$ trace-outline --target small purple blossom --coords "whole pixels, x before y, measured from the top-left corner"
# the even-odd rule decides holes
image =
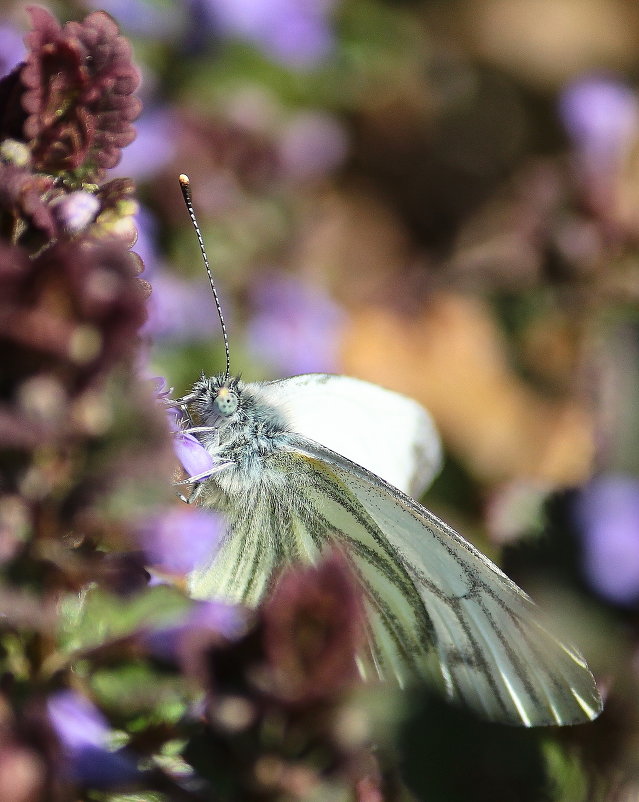
[[[606,599],[619,604],[631,604],[639,601],[639,479],[622,475],[601,477],[590,482],[581,492],[576,502],[575,515],[581,530],[584,554],[584,571],[591,586]]]
[[[304,179],[327,174],[339,166],[346,156],[348,148],[346,133],[335,117],[322,112],[314,111],[296,115],[287,125],[280,136],[279,147],[280,161],[286,173],[295,179]]]
[[[331,372],[338,368],[338,345],[344,318],[342,310],[321,290],[294,277],[279,273],[272,273],[259,279],[251,292],[255,313],[247,328],[248,345],[253,352],[280,373],[291,375],[310,372]]]
[[[216,314],[209,287],[205,279],[196,281],[187,281],[176,276],[165,270],[158,269],[153,276],[153,292],[149,300],[148,307],[149,316],[144,330],[155,339],[172,339],[178,342],[193,342],[211,339],[215,334],[219,334],[219,321]]]
[[[152,279],[160,261],[160,257],[157,244],[158,226],[157,219],[147,207],[140,205],[134,217],[137,238],[132,250],[139,255],[144,265],[144,271],[145,277]]]
[[[171,393],[171,389],[168,385],[166,379],[162,376],[155,376],[150,378],[150,380],[153,384],[154,394],[158,400],[163,401],[168,398]]]
[[[88,0],[88,5],[95,10],[103,10],[110,14],[122,27],[126,32],[143,37],[151,37],[155,39],[166,39],[175,35],[180,25],[179,15],[176,8],[166,4],[161,5],[147,0]]]
[[[310,68],[328,56],[333,46],[333,36],[330,24],[330,14],[334,4],[333,0],[206,0],[213,18],[222,34],[246,39],[262,49],[268,56],[288,66],[295,68]]]
[[[100,207],[100,200],[88,191],[78,190],[62,197],[52,205],[52,214],[59,228],[69,234],[75,234],[85,229],[94,219]]]
[[[145,636],[145,643],[154,655],[163,660],[178,661],[189,648],[189,644],[196,640],[216,639],[237,640],[246,633],[248,624],[246,608],[218,601],[195,601],[182,620],[175,625],[150,632]]]
[[[174,449],[180,462],[190,477],[196,477],[205,478],[205,475],[212,470],[214,466],[214,462],[210,454],[194,436],[188,433],[177,431],[174,437]]]
[[[212,559],[218,547],[224,531],[224,523],[221,516],[201,509],[192,509],[185,506],[172,508],[154,516],[139,527],[140,544],[146,553],[149,565],[162,573],[183,576]]]
[[[592,77],[579,80],[567,87],[561,95],[559,106],[560,117],[586,168],[593,171],[602,172],[615,166],[639,131],[639,103],[635,92],[623,83],[611,78]]]
[[[203,478],[215,468],[215,462],[205,447],[191,434],[183,430],[186,421],[180,409],[173,403],[169,397],[172,391],[168,386],[164,377],[153,377],[155,398],[165,406],[170,430],[173,434],[173,445],[176,456],[189,476]]]
[[[98,788],[109,788],[133,784],[140,776],[133,758],[121,752],[112,752],[107,749],[110,729],[105,719],[99,711],[89,700],[72,690],[63,690],[52,695],[47,702],[48,714],[53,727],[63,747],[69,763],[69,770],[72,777],[76,782]]]
[[[173,445],[177,457],[189,477],[198,477],[205,478],[206,474],[211,472],[215,465],[213,458],[203,445],[191,434],[182,430],[183,419],[179,409],[170,406],[167,410],[171,430],[174,434]]]
[[[175,115],[165,108],[157,108],[143,112],[136,122],[136,139],[123,151],[121,160],[111,175],[132,177],[137,181],[148,180],[162,171],[173,160],[176,151],[177,127],[177,121]]]
[[[24,60],[26,53],[26,48],[23,41],[23,34],[18,31],[15,27],[5,23],[0,25],[0,77],[10,73],[18,64]]]

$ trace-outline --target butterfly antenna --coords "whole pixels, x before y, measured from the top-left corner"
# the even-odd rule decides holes
[[[180,186],[186,207],[197,237],[203,259],[209,280],[221,325],[224,343],[226,363],[225,378],[226,383],[230,376],[230,355],[228,337],[221,306],[213,278],[205,248],[200,228],[196,218],[191,195],[190,185],[190,181],[187,175],[181,174],[179,177]]]

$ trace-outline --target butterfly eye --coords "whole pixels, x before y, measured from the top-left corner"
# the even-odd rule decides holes
[[[232,415],[237,409],[239,401],[237,395],[226,387],[222,387],[215,398],[214,403],[220,414],[226,417]]]

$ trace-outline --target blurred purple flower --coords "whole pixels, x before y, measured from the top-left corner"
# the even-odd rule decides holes
[[[59,228],[69,234],[75,234],[85,229],[94,219],[100,207],[100,200],[90,192],[79,190],[63,196],[52,204],[52,214]]]
[[[138,181],[148,180],[163,170],[173,159],[176,151],[177,123],[175,115],[169,110],[165,108],[156,108],[144,112],[136,121],[136,127],[137,137],[123,150],[121,160],[112,172],[112,176],[120,176],[131,177]]]
[[[225,528],[223,518],[219,515],[200,509],[174,507],[154,516],[139,527],[138,532],[141,545],[145,552],[150,566],[164,573],[175,575],[186,575],[213,557],[218,547]]]
[[[286,126],[280,137],[279,146],[280,161],[285,172],[293,178],[302,179],[322,175],[330,172],[340,165],[346,156],[348,148],[347,138],[344,130],[336,118],[323,112],[315,111],[296,115]]]
[[[162,376],[153,376],[149,378],[153,385],[154,393],[157,399],[163,401],[169,397],[171,393],[171,389],[168,385],[166,379]]]
[[[191,477],[197,476],[202,478],[215,467],[214,460],[204,446],[192,435],[182,430],[188,422],[179,408],[173,404],[169,397],[171,393],[171,389],[167,387],[166,381],[162,376],[153,378],[156,399],[165,405],[170,430],[173,434],[173,445],[175,453],[187,474]]]
[[[228,639],[237,639],[245,633],[247,626],[246,609],[239,606],[217,601],[197,601],[189,612],[185,624],[189,627],[201,628],[209,630],[214,630]]]
[[[165,270],[156,269],[152,277],[153,290],[148,302],[148,319],[144,330],[155,339],[171,339],[180,342],[209,340],[219,333],[219,324],[209,286],[206,280],[188,281],[180,278]]]
[[[146,0],[88,0],[88,5],[95,10],[104,10],[117,20],[119,25],[128,33],[144,37],[151,37],[155,39],[165,39],[175,35],[180,25],[180,18],[176,8],[171,5],[162,5]]]
[[[72,690],[63,690],[52,695],[47,702],[47,708],[50,720],[67,756],[71,775],[76,782],[98,788],[110,788],[134,783],[140,776],[133,759],[121,751],[113,752],[107,749],[110,729],[106,720],[94,705],[88,700]]]
[[[620,604],[630,604],[639,601],[639,479],[622,475],[602,477],[594,480],[584,487],[576,501],[575,516],[582,532],[584,555],[584,568],[588,581],[595,590],[610,601]]]
[[[290,375],[311,372],[331,372],[338,368],[337,350],[344,317],[342,310],[322,291],[291,276],[273,273],[259,279],[252,290],[252,300],[256,311],[247,328],[248,345],[256,356],[266,361],[280,373]]]
[[[622,83],[611,78],[593,77],[582,79],[568,86],[562,93],[559,103],[559,113],[565,127],[587,169],[604,172],[614,166],[629,144],[637,135],[639,128],[639,103],[634,91]]]
[[[175,408],[169,408],[168,413],[171,430],[174,434],[173,447],[178,458],[190,478],[197,476],[204,478],[202,475],[212,470],[215,464],[210,454],[197,438],[190,434],[181,430],[182,420],[182,414]]]
[[[0,25],[0,78],[13,70],[20,62],[24,60],[26,53],[26,48],[23,41],[23,34],[18,31],[15,27],[5,23]]]
[[[328,55],[333,45],[333,39],[330,23],[330,14],[335,0],[206,0],[216,25],[223,35],[243,38],[257,45],[270,57],[292,68],[306,68],[314,66]]]
[[[144,265],[144,273],[146,278],[150,280],[153,278],[157,266],[160,261],[160,256],[157,244],[158,223],[152,212],[144,206],[140,205],[137,212],[134,217],[137,234],[137,238],[132,250],[140,256]]]
[[[176,661],[183,657],[189,646],[194,640],[201,641],[218,639],[235,640],[244,635],[247,629],[247,614],[245,608],[218,601],[195,601],[181,622],[173,626],[150,632],[145,636],[145,642],[155,656],[161,659]]]

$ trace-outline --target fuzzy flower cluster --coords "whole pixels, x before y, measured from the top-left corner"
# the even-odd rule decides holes
[[[181,462],[188,476],[206,474],[211,458],[180,425],[178,411],[166,406],[166,392],[137,375],[137,352],[149,288],[139,277],[142,261],[130,250],[134,241],[135,186],[126,178],[109,179],[106,170],[118,162],[121,148],[132,140],[140,102],[132,95],[140,81],[128,45],[109,16],[100,11],[63,27],[44,9],[32,8],[25,60],[0,82],[0,693],[0,798],[30,802],[68,802],[79,799],[123,799],[122,794],[165,800],[282,800],[337,795],[341,798],[378,799],[382,773],[370,750],[371,729],[355,695],[355,658],[364,629],[360,600],[345,560],[336,552],[318,566],[284,573],[272,596],[254,613],[221,603],[190,600],[185,591],[189,571],[214,555],[224,532],[221,518],[179,502],[170,482]]]

